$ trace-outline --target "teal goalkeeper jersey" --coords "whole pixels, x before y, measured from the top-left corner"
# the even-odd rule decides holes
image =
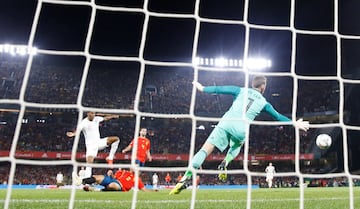
[[[277,112],[270,103],[268,103],[261,93],[254,89],[248,88],[246,96],[246,88],[241,88],[237,86],[209,86],[204,88],[204,92],[208,93],[225,94],[233,95],[234,99],[233,103],[229,110],[224,114],[222,118],[217,126],[225,130],[230,134],[237,138],[243,139],[248,128],[249,124],[248,122],[252,121],[263,111],[269,114],[274,120],[283,121],[290,121],[290,119],[283,115]]]

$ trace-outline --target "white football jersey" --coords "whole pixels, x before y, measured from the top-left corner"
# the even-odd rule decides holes
[[[272,175],[275,174],[275,167],[273,166],[267,166],[265,170],[265,171],[268,175]]]
[[[86,174],[86,171],[83,169],[81,169],[78,174],[78,175],[81,179],[85,178]]]
[[[83,119],[79,126],[80,130],[82,130],[83,133],[85,138],[85,144],[92,143],[95,139],[96,141],[100,139],[100,134],[99,125],[104,119],[104,118],[96,115],[92,121],[89,121],[87,117]]]
[[[58,173],[56,177],[56,181],[59,183],[62,183],[63,179],[63,174],[62,173]]]
[[[157,184],[158,182],[158,176],[156,174],[152,176],[153,184]]]

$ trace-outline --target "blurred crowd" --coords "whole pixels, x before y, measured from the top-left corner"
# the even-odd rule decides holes
[[[138,83],[142,84],[139,100],[139,110],[145,112],[169,114],[189,114],[191,104],[194,75],[193,70],[189,68],[173,67],[164,67],[146,66],[145,71],[141,81],[139,69],[131,67],[116,68],[110,65],[90,65],[85,78],[82,67],[64,67],[57,65],[50,65],[34,61],[31,67],[24,98],[26,102],[60,104],[76,104],[80,94],[82,105],[92,107],[118,109],[133,109]],[[299,80],[297,92],[297,115],[302,116],[309,113],[328,111],[338,111],[339,95],[339,85],[337,81],[331,80]],[[18,99],[24,76],[27,59],[21,58],[0,56],[0,99]],[[265,95],[269,102],[280,112],[287,115],[291,115],[293,98],[293,81],[292,77],[269,76],[267,89]],[[221,116],[231,104],[233,97],[225,95],[209,95],[197,92],[195,102],[195,111],[196,115],[213,116]],[[200,71],[198,77],[199,82],[205,85],[230,85],[245,86],[245,75],[241,72]],[[84,91],[79,93],[80,85],[84,85]]]

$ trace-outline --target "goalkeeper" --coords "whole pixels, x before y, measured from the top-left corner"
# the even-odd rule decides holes
[[[227,179],[226,170],[228,165],[239,153],[249,129],[250,123],[252,121],[262,112],[268,113],[274,120],[281,121],[291,121],[289,118],[277,112],[270,103],[269,104],[263,96],[263,94],[266,88],[266,77],[262,76],[254,76],[252,83],[252,88],[247,89],[236,86],[209,86],[205,87],[201,84],[197,82],[192,82],[199,91],[201,91],[212,94],[229,94],[234,96],[234,100],[232,105],[228,111],[223,116],[217,125],[211,133],[202,147],[194,156],[191,163],[192,167],[197,169],[200,168],[206,158],[214,149],[216,146],[222,153],[229,145],[230,147],[225,158],[218,167],[218,169],[224,171],[219,174],[219,179],[224,181]],[[170,194],[177,194],[187,187],[186,181],[191,179],[192,172],[188,169],[179,183],[171,190]],[[298,119],[293,125],[301,130],[306,131],[309,129],[309,122]]]

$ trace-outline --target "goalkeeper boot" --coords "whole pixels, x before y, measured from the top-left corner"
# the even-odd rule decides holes
[[[219,180],[223,181],[221,182],[226,182],[227,178],[227,169],[225,159],[224,162],[223,160],[219,166],[218,165],[218,170],[220,170],[221,171],[218,176]]]
[[[178,183],[177,183],[175,187],[170,191],[169,195],[178,194],[183,190],[187,188],[188,187],[188,183],[187,185],[186,180]]]
[[[73,172],[72,174],[72,178],[75,185],[78,186],[82,185],[82,179],[75,173],[77,172]]]

